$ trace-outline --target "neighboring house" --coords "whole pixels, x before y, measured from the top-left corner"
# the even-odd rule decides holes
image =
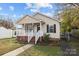
[[[23,18],[18,21],[17,20],[17,24],[22,25],[22,35],[21,33],[18,35],[16,35],[20,37],[21,36],[28,36],[27,40],[28,38],[28,42],[30,42],[30,41],[34,35],[35,37],[35,45],[37,42],[39,37],[43,36],[45,34],[50,34],[50,37],[52,41],[53,39],[56,40],[56,39],[59,40],[60,38],[60,22],[59,21],[54,19],[42,14],[38,13],[34,14],[36,15],[31,16],[27,15],[23,17]]]
[[[0,39],[9,38],[16,37],[16,29],[8,29],[4,27],[1,26],[0,29]]]
[[[0,39],[8,38],[12,38],[12,30],[10,29],[8,29],[4,27],[0,27]]]

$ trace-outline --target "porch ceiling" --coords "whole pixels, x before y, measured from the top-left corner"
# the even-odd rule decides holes
[[[39,23],[41,21],[39,20],[38,20],[32,17],[27,15],[27,16],[24,17],[18,21],[17,22],[16,24],[24,24],[35,23]]]

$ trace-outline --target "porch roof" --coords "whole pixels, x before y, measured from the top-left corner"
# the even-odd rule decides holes
[[[39,23],[41,21],[37,19],[32,17],[32,16],[27,15],[23,17],[23,18],[16,22],[16,24],[24,24],[35,23]]]

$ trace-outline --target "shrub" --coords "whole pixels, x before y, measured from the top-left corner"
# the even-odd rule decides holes
[[[49,43],[49,36],[51,35],[47,34],[44,34],[44,41],[47,43]]]

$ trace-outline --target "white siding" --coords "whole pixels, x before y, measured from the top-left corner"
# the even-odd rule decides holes
[[[12,38],[12,30],[11,29],[7,29],[3,27],[0,27],[0,39],[5,38]]]
[[[42,27],[44,33],[50,34],[50,37],[53,38],[60,38],[60,23],[58,21],[51,19],[47,17],[43,17],[45,16],[38,14],[33,17],[39,19],[40,19],[44,21],[45,23]],[[52,25],[56,24],[56,33],[47,33],[47,24]]]

